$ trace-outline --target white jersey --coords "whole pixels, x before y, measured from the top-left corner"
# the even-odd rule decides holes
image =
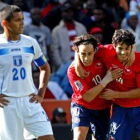
[[[22,35],[20,35],[20,37],[19,41],[15,42],[7,41],[9,40],[5,39],[4,34],[1,34],[0,37],[0,94],[3,94],[8,96],[17,97],[21,97],[29,95],[32,93],[35,93],[35,88],[32,77],[32,72],[31,65],[32,61],[36,61],[34,62],[39,66],[45,65],[46,61],[36,40],[28,36]]]

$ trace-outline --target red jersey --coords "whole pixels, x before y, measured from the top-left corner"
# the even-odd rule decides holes
[[[135,60],[133,64],[129,68],[125,68],[125,66],[119,61],[115,52],[115,50],[112,44],[110,45],[105,45],[105,47],[101,46],[99,49],[98,54],[97,52],[96,57],[99,57],[105,64],[108,70],[111,66],[114,69],[119,68],[123,69],[123,73],[121,78],[115,80],[109,84],[109,87],[113,90],[122,92],[124,91],[128,91],[133,89],[140,88],[140,53],[135,53]],[[114,98],[114,103],[115,103],[121,106],[126,107],[133,107],[140,106],[140,98],[126,99],[116,98],[115,100]]]
[[[103,99],[99,98],[99,96],[97,96],[90,102],[88,102],[82,98],[82,95],[88,91],[90,89],[95,86],[99,84],[101,80],[105,75],[106,73],[106,69],[104,65],[100,60],[94,59],[93,63],[89,66],[86,66],[82,65],[82,66],[89,74],[88,78],[82,79],[76,75],[74,65],[74,63],[70,65],[69,69],[68,67],[68,72],[67,72],[69,80],[74,92],[72,96],[72,102],[74,102],[89,109],[98,110],[109,108],[111,104],[111,102]]]

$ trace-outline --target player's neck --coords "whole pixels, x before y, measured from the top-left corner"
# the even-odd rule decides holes
[[[4,36],[7,40],[14,41],[19,40],[20,39],[20,35],[15,35],[8,33],[4,32]]]

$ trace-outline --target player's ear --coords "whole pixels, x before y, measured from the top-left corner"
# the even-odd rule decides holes
[[[5,20],[3,20],[1,24],[2,26],[2,27],[7,25],[7,21]]]

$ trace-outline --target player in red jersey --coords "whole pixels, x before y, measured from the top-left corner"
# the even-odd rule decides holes
[[[133,48],[133,44],[135,43],[135,38],[133,34],[127,30],[125,30],[119,29],[121,30],[116,30],[113,36],[112,41],[113,44],[108,45],[104,46],[101,46],[98,52],[97,57],[98,57],[103,60],[107,68],[111,67],[114,69],[119,68],[123,69],[123,73],[121,77],[115,80],[109,84],[111,86],[103,93],[102,93],[100,97],[105,99],[108,100],[113,100],[114,103],[113,108],[113,112],[112,117],[110,121],[110,126],[108,134],[109,139],[113,137],[116,140],[130,140],[131,135],[134,129],[136,130],[140,138],[140,84],[140,55],[139,53],[135,53],[135,60],[133,64],[130,67],[126,68],[123,64],[129,57],[131,53]]]
[[[78,47],[78,55],[83,66],[89,74],[90,75],[86,79],[82,79],[76,75],[74,64],[74,63],[71,64],[68,70],[68,76],[70,83],[72,86],[74,92],[72,96],[71,112],[72,116],[72,126],[74,134],[74,140],[82,140],[86,139],[86,136],[90,128],[93,132],[93,134],[96,130],[95,137],[99,140],[105,140],[107,132],[110,114],[110,112],[109,114],[111,102],[103,99],[99,98],[99,94],[109,82],[116,78],[121,76],[121,69],[114,69],[116,70],[112,71],[109,70],[106,75],[106,69],[103,63],[99,60],[95,58],[94,57],[97,47],[97,41],[93,36],[88,34],[84,34],[84,35],[75,38],[73,42],[74,45]]]

